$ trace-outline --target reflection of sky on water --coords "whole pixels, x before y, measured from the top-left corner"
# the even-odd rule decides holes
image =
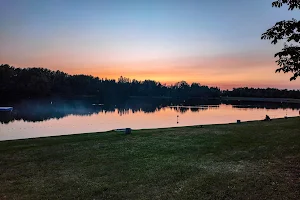
[[[272,118],[281,118],[285,116],[298,116],[300,105],[296,104],[291,105],[285,104],[261,104],[255,103],[251,104],[247,103],[238,105],[234,105],[218,103],[214,104],[198,105],[195,103],[188,105],[189,102],[183,103],[158,102],[145,102],[137,101],[119,104],[93,105],[90,103],[77,101],[75,102],[55,102],[51,104],[43,102],[26,103],[16,104],[12,113],[0,113],[0,140],[14,139],[35,137],[70,134],[107,131],[119,128],[124,128],[129,127],[134,129],[155,128],[182,126],[205,124],[215,124],[236,122],[238,119],[243,121],[256,120],[262,120],[267,114]],[[179,122],[177,125],[177,114]]]

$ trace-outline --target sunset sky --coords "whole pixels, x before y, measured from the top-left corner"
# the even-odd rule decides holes
[[[0,63],[5,63],[18,67],[43,67],[55,70],[60,70],[72,74],[88,74],[102,78],[117,78],[121,75],[133,79],[143,80],[150,79],[169,84],[184,80],[190,83],[197,82],[211,86],[218,86],[225,90],[240,86],[259,87],[272,87],[294,89],[300,89],[300,80],[289,82],[291,74],[275,73],[277,67],[273,55],[282,48],[283,44],[271,45],[269,41],[260,40],[261,34],[277,22],[281,20],[295,18],[300,19],[299,11],[287,11],[286,7],[280,9],[271,7],[272,0],[123,0],[23,0],[0,0]]]

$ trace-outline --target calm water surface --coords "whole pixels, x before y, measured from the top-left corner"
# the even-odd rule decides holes
[[[184,101],[180,102],[173,102],[169,100],[163,102],[157,101],[133,101],[120,104],[109,104],[99,105],[99,102],[65,101],[53,101],[46,100],[42,101],[26,101],[13,105],[15,110],[11,113],[0,112],[0,140],[6,140],[70,134],[93,132],[100,132],[129,127],[135,129],[142,129],[185,126],[207,124],[234,123],[238,119],[242,121],[261,120],[267,115],[273,118],[281,118],[285,116],[299,116],[300,105],[271,104],[231,102],[188,102]]]

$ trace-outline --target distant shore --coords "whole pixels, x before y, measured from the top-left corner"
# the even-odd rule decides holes
[[[221,97],[221,100],[226,100],[243,101],[249,101],[264,102],[268,102],[285,103],[300,103],[300,99],[283,98],[264,98],[248,97]]]
[[[270,98],[252,97],[229,97],[222,96],[218,97],[210,97],[206,98],[202,97],[191,97],[188,99],[193,99],[212,100],[217,100],[234,101],[246,101],[261,102],[265,102],[284,103],[300,103],[300,99],[284,98]],[[176,99],[176,98],[168,96],[130,96],[130,98],[135,98],[140,99],[144,98],[161,99]]]

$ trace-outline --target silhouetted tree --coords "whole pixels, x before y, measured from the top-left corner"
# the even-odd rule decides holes
[[[285,43],[283,50],[275,54],[275,57],[278,57],[277,63],[280,67],[275,72],[282,72],[286,73],[290,72],[294,74],[290,79],[291,81],[296,79],[300,74],[300,48],[299,44],[300,38],[300,21],[295,19],[286,21],[284,20],[276,23],[273,27],[269,29],[264,33],[262,34],[261,39],[265,39],[272,40],[271,43],[276,44],[280,40],[285,40],[292,43],[289,44]],[[272,3],[272,7],[276,7],[281,8],[285,3],[288,7],[288,10],[300,9],[300,0],[277,0]]]

